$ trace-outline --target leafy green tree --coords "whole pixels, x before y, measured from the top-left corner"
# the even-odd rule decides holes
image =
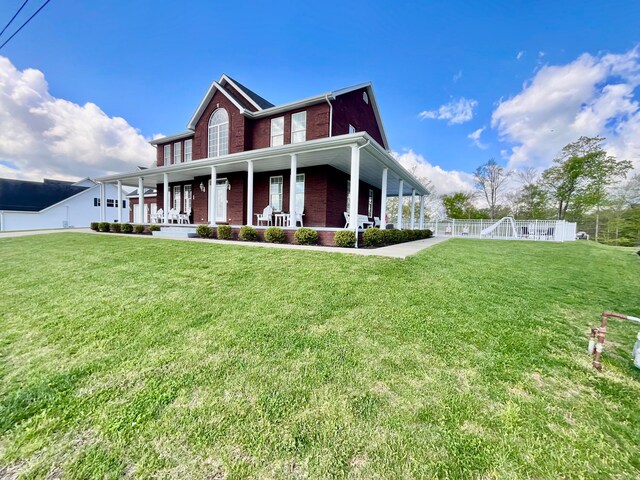
[[[482,213],[473,205],[474,194],[467,192],[456,192],[451,194],[442,196],[441,200],[446,213],[447,217],[455,219],[468,219],[487,218],[487,215]]]
[[[582,136],[575,142],[569,144],[564,147],[559,157],[554,160],[555,165],[544,171],[542,175],[542,183],[549,197],[555,202],[558,219],[565,219],[568,210],[575,219],[591,208],[602,206],[607,197],[608,188],[617,180],[624,178],[632,166],[631,161],[619,160],[607,154],[602,145],[605,139],[601,137],[588,137]]]

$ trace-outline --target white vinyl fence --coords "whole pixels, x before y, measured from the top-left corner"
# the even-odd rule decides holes
[[[515,220],[511,217],[505,217],[499,220],[480,220],[448,219],[425,222],[425,227],[431,230],[435,237],[456,237],[490,239],[526,240],[563,242],[576,240],[576,224],[562,220]]]

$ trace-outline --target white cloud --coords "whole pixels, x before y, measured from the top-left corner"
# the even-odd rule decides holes
[[[100,175],[130,170],[139,165],[150,165],[155,157],[155,150],[139,132],[120,117],[110,117],[92,102],[81,105],[50,95],[44,73],[35,69],[18,70],[8,58],[0,56],[0,177],[40,180],[44,177],[66,179]]]
[[[463,74],[462,70],[460,70],[455,74],[453,75],[452,79],[455,84],[461,77],[462,79]]]
[[[481,127],[468,135],[467,138],[471,139],[474,145],[477,147],[481,149],[487,149],[488,145],[481,142],[481,136],[486,127]]]
[[[419,115],[421,119],[432,119],[447,120],[449,125],[454,124],[461,124],[473,119],[474,109],[478,103],[475,99],[466,99],[465,97],[461,97],[456,100],[454,99],[450,102],[441,106],[437,110],[427,111],[422,111]]]
[[[518,94],[500,103],[492,115],[492,126],[497,129],[501,140],[513,144],[508,156],[510,168],[526,166],[548,166],[563,147],[583,135],[591,136],[600,135],[607,138],[606,149],[618,158],[632,160],[640,169],[640,106],[634,95],[640,83],[640,46],[622,54],[606,54],[595,56],[584,54],[569,64],[557,66],[543,66]]]
[[[516,59],[519,60],[525,55],[525,51],[519,51],[516,56]]]
[[[428,162],[423,155],[416,153],[410,149],[402,152],[403,153],[392,152],[392,155],[408,170],[414,173],[416,177],[429,179],[433,185],[435,191],[438,195],[447,194],[460,191],[468,191],[474,189],[473,182],[473,175],[465,172],[453,170],[445,170],[439,166],[435,166]]]

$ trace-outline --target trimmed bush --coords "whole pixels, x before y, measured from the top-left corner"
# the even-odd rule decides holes
[[[109,222],[100,222],[98,226],[99,231],[102,232],[109,232],[110,230],[110,226]]]
[[[199,224],[196,229],[196,233],[202,238],[209,238],[211,237],[213,233],[213,229],[209,225],[203,224]]]
[[[149,227],[149,231],[153,232],[154,231],[160,231],[161,229],[160,225],[154,224]]]
[[[134,233],[138,234],[142,234],[143,233],[145,228],[144,225],[136,225],[133,227]]]
[[[264,234],[264,238],[266,242],[273,243],[284,243],[286,239],[285,235],[284,230],[278,227],[270,227],[265,230]]]
[[[121,224],[119,223],[111,223],[110,226],[110,231],[114,233],[120,233],[121,231]]]
[[[218,239],[227,240],[231,240],[232,238],[232,230],[231,226],[227,225],[219,225],[217,228],[217,237]]]
[[[98,231],[99,229],[99,222],[91,222],[90,225],[90,229],[94,231]]]
[[[406,230],[397,230],[396,237],[397,243],[402,243],[408,241],[409,237],[408,231]]]
[[[124,233],[132,233],[133,230],[133,226],[129,223],[123,223],[121,226],[121,232]]]
[[[308,228],[303,227],[296,230],[294,234],[294,238],[297,243],[301,245],[312,245],[317,243],[318,239],[318,234],[315,230]]]
[[[425,229],[424,231],[425,233],[425,237],[423,238],[429,238],[433,237],[433,232],[429,229]]]
[[[257,231],[254,227],[250,226],[243,226],[240,228],[239,235],[239,239],[245,241],[255,241],[258,239],[258,235]]]
[[[356,237],[355,232],[350,230],[342,230],[336,232],[334,236],[334,241],[337,247],[344,247],[351,248],[355,247]]]
[[[363,242],[365,246],[370,247],[376,247],[382,245],[384,242],[385,237],[384,234],[384,230],[380,230],[379,228],[367,228],[363,234]]]

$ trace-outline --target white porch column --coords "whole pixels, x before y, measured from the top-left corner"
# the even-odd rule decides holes
[[[163,176],[163,223],[168,224],[169,222],[169,204],[170,206],[169,197],[169,185],[168,174],[164,173]]]
[[[360,150],[357,145],[351,145],[351,158],[350,181],[350,202],[349,223],[348,227],[357,233],[358,229],[358,214],[359,192],[359,181],[360,159]]]
[[[380,215],[381,222],[380,227],[382,229],[386,229],[386,219],[387,197],[387,185],[388,169],[384,167],[382,175],[381,200]]]
[[[420,195],[420,210],[419,225],[419,229],[422,230],[424,229],[424,199],[425,201],[424,195]]]
[[[117,182],[117,191],[118,189],[117,195],[118,213],[117,217],[118,223],[122,223],[122,210],[123,206],[122,201],[122,183],[119,179]]]
[[[209,189],[209,215],[211,226],[216,224],[217,196],[217,172],[215,166],[211,166],[211,185]]]
[[[145,220],[144,215],[144,192],[143,177],[139,177],[138,179],[138,183],[139,209],[139,217],[140,223],[145,223],[144,220]]]
[[[290,195],[289,208],[290,216],[289,227],[296,227],[296,211],[295,192],[296,188],[297,166],[297,154],[291,154],[290,188],[289,197]]]
[[[103,183],[101,183],[100,194],[100,211],[101,221],[105,222],[106,220],[107,222],[106,203],[106,185]]]
[[[411,230],[415,229],[415,211],[416,197],[416,193],[415,189],[412,190],[411,205],[410,230],[411,228]]]
[[[248,170],[247,193],[247,225],[253,225],[253,212],[254,178],[254,172],[253,163],[250,159],[247,163],[248,163]]]
[[[397,228],[399,229],[403,229],[403,193],[404,183],[402,179],[399,180],[398,201],[398,211]]]

